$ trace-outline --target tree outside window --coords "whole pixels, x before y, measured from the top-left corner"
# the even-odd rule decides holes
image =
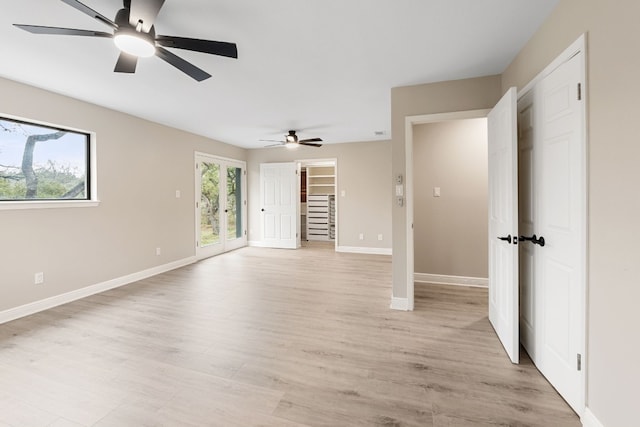
[[[0,201],[61,200],[88,200],[90,196],[88,182],[89,134],[39,125],[11,119],[0,118]]]

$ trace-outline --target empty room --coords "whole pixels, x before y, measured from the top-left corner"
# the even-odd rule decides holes
[[[640,212],[637,122],[640,64],[640,3],[633,0],[493,0],[342,2],[158,0],[25,0],[5,2],[0,19],[0,334],[0,427],[157,426],[534,426],[634,427],[640,417],[635,411],[640,369],[632,356],[638,353],[640,251],[637,246]]]

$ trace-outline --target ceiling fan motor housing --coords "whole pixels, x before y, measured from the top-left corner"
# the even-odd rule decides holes
[[[295,130],[290,130],[288,134],[288,135],[285,136],[285,139],[287,143],[296,143],[298,142],[298,138],[296,134]]]
[[[114,35],[116,44],[122,51],[139,56],[151,56],[155,54],[155,29],[153,25],[147,33],[141,30],[142,26],[142,21],[139,21],[137,27],[132,26],[130,22],[130,9],[124,8],[118,11],[115,18],[115,22],[118,28],[115,30]],[[133,43],[137,45],[135,51],[128,48],[123,45],[119,44],[118,38],[128,38],[128,44]],[[144,54],[140,52],[145,52]]]

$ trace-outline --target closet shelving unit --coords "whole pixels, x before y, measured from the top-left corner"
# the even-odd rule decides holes
[[[335,170],[334,166],[308,166],[306,175],[307,179],[307,232],[306,234],[307,240],[322,240],[329,241],[335,239]]]

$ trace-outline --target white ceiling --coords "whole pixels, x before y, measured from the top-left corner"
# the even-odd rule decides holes
[[[199,83],[157,58],[142,59],[134,76],[112,73],[119,52],[110,39],[63,36],[34,35],[13,27],[13,23],[79,28],[111,32],[109,28],[58,0],[3,0],[0,22],[0,76],[46,89],[242,147],[257,148],[266,145],[258,139],[280,139],[287,129],[298,129],[300,138],[321,137],[328,143],[390,139],[391,114],[390,93],[392,87],[496,74],[501,73],[552,10],[557,0],[167,0],[156,21],[156,32],[160,34],[234,42],[238,45],[239,59],[233,59],[180,50],[172,51],[212,74],[213,78]],[[84,0],[84,4],[113,19],[123,0]],[[385,136],[375,136],[374,131],[385,131]]]

